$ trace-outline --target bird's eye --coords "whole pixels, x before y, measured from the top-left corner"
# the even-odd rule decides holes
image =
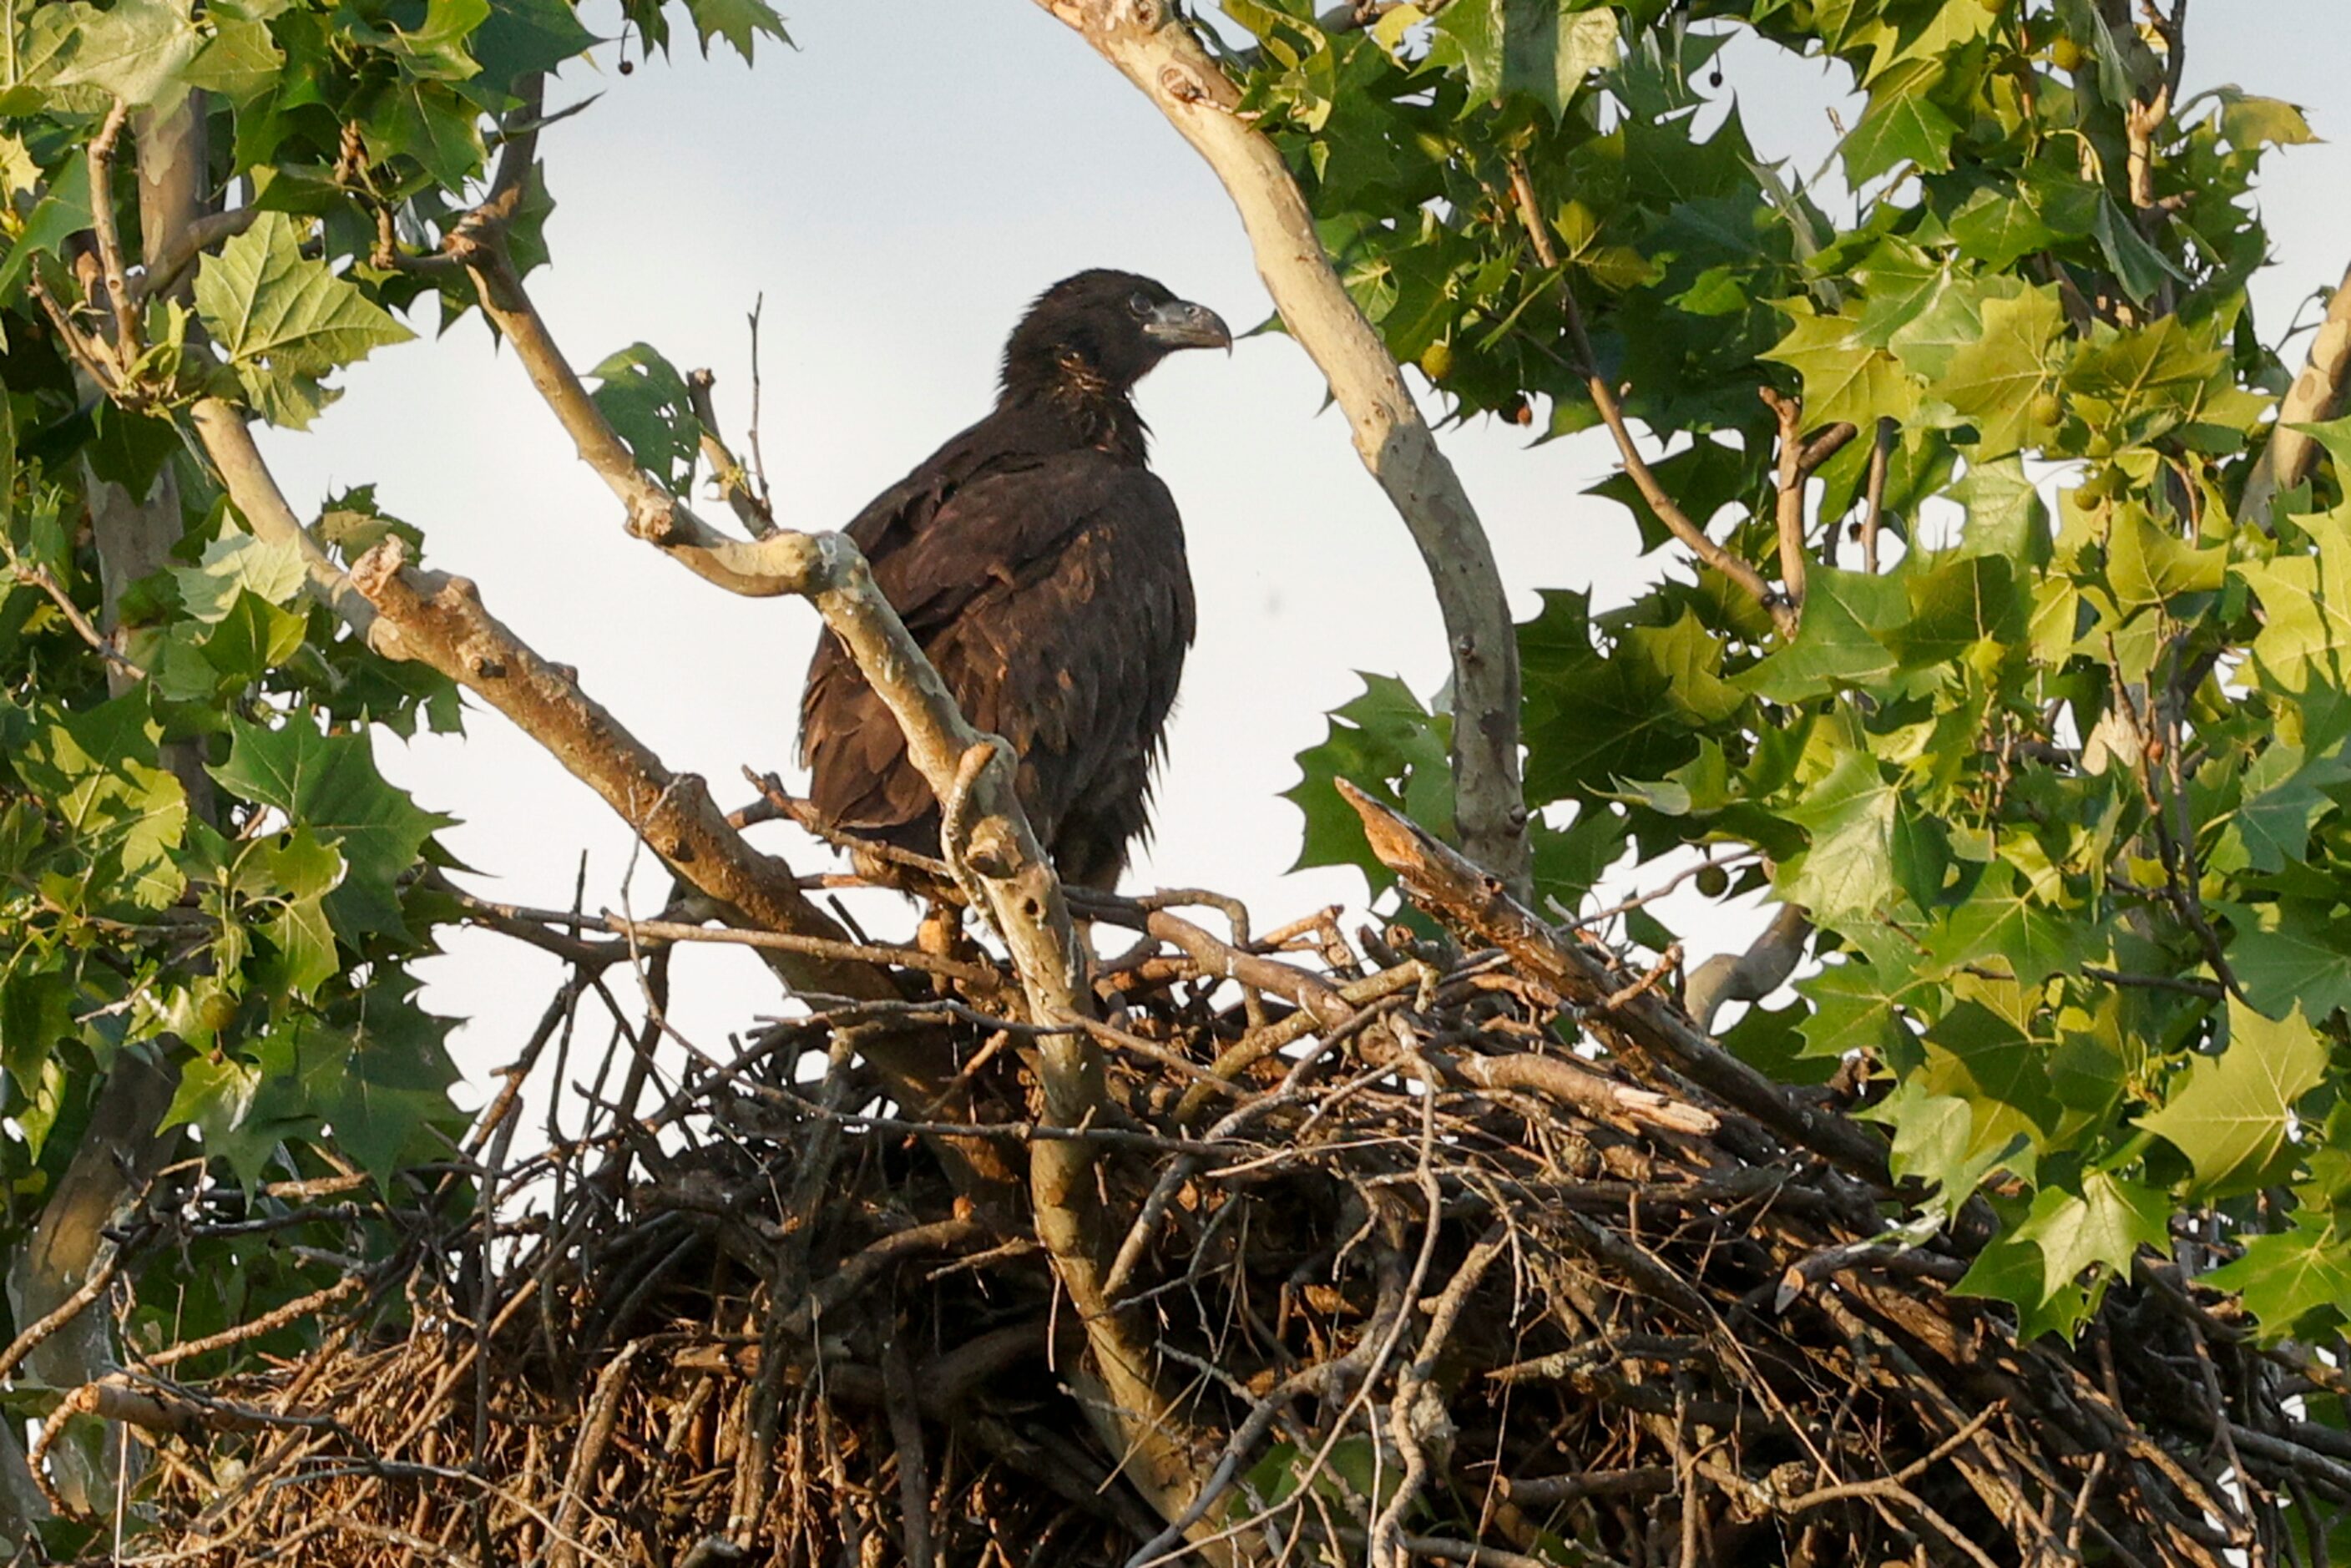
[[[1155,308],[1153,301],[1144,294],[1138,292],[1131,296],[1128,303],[1132,312],[1139,318],[1151,315]]]

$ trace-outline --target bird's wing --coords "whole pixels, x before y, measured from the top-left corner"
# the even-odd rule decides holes
[[[1089,451],[1008,462],[977,473],[918,519],[900,518],[879,536],[891,545],[873,563],[876,579],[975,724],[1006,736],[1039,779],[1035,800],[1044,832],[1113,755],[1130,758],[1141,778],[1192,632],[1192,601],[1180,520],[1165,486],[1146,471]],[[803,705],[802,741],[819,810],[841,825],[922,837],[935,831],[933,797],[906,759],[897,724],[830,637],[819,647]]]

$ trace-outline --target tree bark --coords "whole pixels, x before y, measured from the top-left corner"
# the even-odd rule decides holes
[[[1531,863],[1519,754],[1520,674],[1513,623],[1504,586],[1480,520],[1454,469],[1437,444],[1383,340],[1348,296],[1322,246],[1302,193],[1274,143],[1235,112],[1240,94],[1165,0],[1037,0],[1126,75],[1211,166],[1240,214],[1261,276],[1289,331],[1313,359],[1348,419],[1356,450],[1410,530],[1427,568],[1445,624],[1453,671],[1455,815],[1463,852],[1524,897],[1531,886]]]
[[[2267,528],[2272,502],[2278,494],[2297,486],[2309,473],[2320,450],[2315,440],[2294,425],[2328,421],[2340,411],[2346,377],[2351,379],[2351,270],[2347,270],[2334,294],[2312,343],[2304,366],[2282,402],[2269,440],[2249,477],[2238,513],[2241,523]]]

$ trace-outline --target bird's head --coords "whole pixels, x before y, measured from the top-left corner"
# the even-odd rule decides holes
[[[1064,382],[1096,387],[1113,395],[1124,393],[1168,353],[1185,348],[1231,347],[1232,336],[1222,319],[1205,307],[1177,298],[1159,282],[1133,273],[1096,268],[1061,280],[1040,296],[1013,332],[1006,347],[1003,381],[1007,392],[1015,393]]]

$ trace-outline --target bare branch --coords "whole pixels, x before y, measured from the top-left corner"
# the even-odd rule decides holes
[[[1751,946],[1740,955],[1720,954],[1708,959],[1689,977],[1684,989],[1686,1009],[1699,1028],[1710,1033],[1721,1007],[1731,1001],[1758,1001],[1784,984],[1799,961],[1813,927],[1805,912],[1794,904],[1783,904]]]
[[[752,476],[721,438],[712,392],[716,378],[708,369],[696,369],[686,377],[691,404],[701,429],[699,444],[704,459],[710,464],[723,497],[745,528],[754,538],[766,538],[778,531],[769,499],[752,482]]]
[[[1277,146],[1235,111],[1239,92],[1165,0],[1038,0],[1127,77],[1208,163],[1238,209],[1259,270],[1287,330],[1314,360],[1350,424],[1355,448],[1410,530],[1427,567],[1446,628],[1454,669],[1456,811],[1465,852],[1524,894],[1531,877],[1519,758],[1520,681],[1514,628],[1499,570],[1473,504],[1425,422],[1384,342],[1353,303],[1331,266],[1306,204]]]
[[[45,565],[27,565],[0,540],[0,551],[7,555],[11,575],[19,582],[37,589],[49,597],[75,632],[110,664],[131,681],[144,680],[146,672],[124,655],[113,642],[97,630]]]

